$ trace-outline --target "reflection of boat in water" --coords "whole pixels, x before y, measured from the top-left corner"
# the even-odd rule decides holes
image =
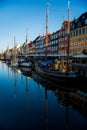
[[[57,98],[59,107],[64,110],[65,113],[63,114],[66,114],[65,119],[66,123],[64,127],[67,127],[67,129],[71,128],[70,118],[71,120],[72,118],[69,112],[72,111],[73,111],[73,114],[75,114],[77,112],[78,113],[86,119],[87,119],[87,93],[85,94],[84,92],[76,90],[77,91],[68,90],[67,92],[67,89],[62,89],[62,87],[57,86],[59,85],[54,84],[56,83],[50,84],[53,83],[41,77],[36,74],[33,74],[33,77],[32,77],[34,80],[35,81],[41,86],[45,88],[44,92],[45,94],[45,105],[46,105],[45,109],[46,107],[45,112],[46,116],[45,117],[46,121],[46,125],[47,129],[51,126],[49,126],[50,119],[49,116],[50,118],[49,113],[50,113],[49,111],[50,109],[49,104],[49,100],[51,99],[47,99],[50,97],[48,96],[50,91],[52,91],[52,93],[54,93]],[[74,113],[73,108],[75,111],[75,113]],[[56,85],[56,87],[54,86]]]
[[[27,67],[27,68],[32,66],[32,65],[31,61],[26,61],[26,60],[22,62],[19,62],[19,66],[22,67]]]
[[[56,96],[58,97],[58,101],[60,100],[63,106],[69,105],[70,106],[81,113],[82,115],[86,116],[87,119],[87,87],[85,93],[84,91],[83,92],[81,88],[81,91],[79,87],[79,89],[76,89],[76,85],[75,87],[74,85],[75,89],[67,89],[67,86],[66,88],[55,83],[51,81],[50,81],[46,78],[44,78],[40,76],[35,73],[33,73],[32,77],[34,81],[35,81],[43,87],[44,87],[48,90],[50,90],[54,91]],[[84,88],[82,89],[84,90]]]
[[[32,73],[32,75],[35,81],[38,82],[42,83],[43,84],[47,84],[45,85],[50,84],[51,88],[61,88],[59,89],[63,88],[61,89],[72,90],[78,90],[76,89],[83,91],[83,92],[87,92],[87,80],[85,80],[77,79],[77,82],[71,83],[57,82],[56,80],[58,79],[53,80],[50,78],[44,75],[45,76],[42,76],[36,73]]]
[[[75,84],[77,80],[77,77],[75,73],[71,71],[72,72],[63,72],[61,73],[60,71],[52,70],[45,68],[47,69],[43,68],[45,69],[41,68],[38,68],[37,71],[38,74],[44,77],[46,77],[51,80],[57,83],[61,83],[62,84],[66,83],[70,85],[71,84]]]
[[[69,90],[72,91],[77,89],[71,84],[71,86],[69,87],[70,84],[65,84],[57,83],[52,80],[51,80],[47,77],[45,77],[41,76],[36,73],[32,73],[32,78],[38,83],[43,84],[41,85],[48,87],[46,88],[56,89],[57,88],[67,90]]]
[[[8,67],[12,69],[11,70],[17,73],[21,73],[21,71],[19,67],[11,66]]]
[[[32,68],[28,67],[30,68],[24,67],[20,67],[21,73],[26,76],[29,76],[30,77],[32,70]]]

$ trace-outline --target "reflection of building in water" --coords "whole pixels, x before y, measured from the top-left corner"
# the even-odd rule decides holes
[[[26,76],[30,77],[32,70],[32,68],[26,67],[21,67],[21,73]]]
[[[61,101],[59,102],[63,105],[61,106],[66,106],[67,104],[71,106],[76,110],[87,119],[87,95],[84,95],[84,92],[82,95],[82,92],[77,92],[79,91],[74,92],[70,92],[66,93],[65,91],[56,90],[58,91],[55,91],[55,95],[58,97],[58,101]]]
[[[82,95],[82,93],[81,92],[77,93],[73,93],[73,92],[69,95],[70,99],[69,97],[70,103],[71,106],[72,104],[72,107],[76,110],[87,119],[87,95]]]
[[[38,83],[40,83],[44,88],[45,86],[45,92],[46,108],[46,123],[48,128],[48,104],[47,99],[48,101],[47,96],[47,92],[48,90],[52,90],[55,94],[56,98],[57,96],[58,102],[62,108],[63,107],[66,108],[66,126],[68,130],[69,128],[69,116],[70,118],[69,113],[69,107],[71,110],[71,106],[73,108],[81,114],[82,116],[87,118],[87,93],[85,95],[81,90],[81,92],[74,89],[74,90],[65,89],[61,86],[59,86],[55,83],[53,83],[45,78],[43,78],[35,74],[33,74],[33,79]],[[87,92],[87,88],[86,91]]]
[[[58,103],[62,106],[60,107],[66,107],[66,127],[68,130],[69,126],[69,97],[68,93],[69,95],[68,91],[65,91],[57,89],[55,91],[55,95],[56,95],[58,99]]]

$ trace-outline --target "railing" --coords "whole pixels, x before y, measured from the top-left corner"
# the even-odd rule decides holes
[[[72,63],[72,66],[75,67],[85,69],[87,69],[87,64],[77,63]]]

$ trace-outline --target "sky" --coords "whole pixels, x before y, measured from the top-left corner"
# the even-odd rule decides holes
[[[47,3],[50,3],[50,5],[48,9],[48,32],[51,33],[55,32],[56,31],[61,28],[62,22],[63,20],[67,20],[68,18],[68,0],[0,0],[0,51],[5,50],[9,44],[9,48],[12,48],[14,45],[14,37],[15,35],[16,42],[17,44],[21,44],[21,45],[25,42],[26,38],[26,30],[28,30],[28,40],[32,41],[33,40],[40,34],[45,34],[46,30],[46,9]],[[73,20],[75,16],[76,17],[78,18],[79,16],[85,12],[87,12],[87,0],[70,0],[70,20]]]

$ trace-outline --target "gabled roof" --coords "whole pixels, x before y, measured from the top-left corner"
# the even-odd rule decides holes
[[[42,38],[46,37],[44,35],[40,35],[38,36],[37,36],[35,40],[32,42],[34,43]]]

